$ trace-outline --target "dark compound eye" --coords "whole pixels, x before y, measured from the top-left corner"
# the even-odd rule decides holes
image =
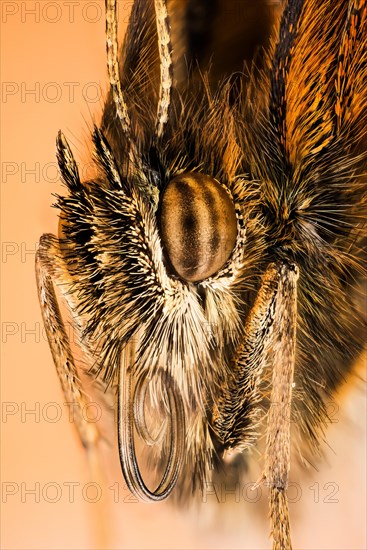
[[[163,194],[160,211],[160,226],[163,245],[171,265],[175,272],[186,281],[197,282],[209,277],[221,269],[230,256],[236,243],[237,231],[237,222],[234,204],[225,189],[216,180],[206,175],[192,172],[188,172],[180,175],[170,181]]]

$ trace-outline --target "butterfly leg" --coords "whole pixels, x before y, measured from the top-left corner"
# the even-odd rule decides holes
[[[291,543],[288,504],[286,493],[290,466],[291,442],[290,436],[292,395],[296,348],[297,302],[297,287],[298,271],[295,265],[282,269],[275,313],[273,337],[271,341],[269,353],[272,365],[272,375],[270,405],[267,417],[267,431],[264,476],[270,491],[270,513],[274,550],[287,550],[291,548]]]
[[[87,449],[95,445],[98,439],[98,431],[95,425],[87,421],[83,415],[84,408],[89,402],[84,392],[79,378],[70,346],[69,338],[62,318],[55,291],[54,284],[66,287],[69,278],[66,265],[63,261],[59,241],[54,235],[45,234],[41,237],[36,257],[36,275],[39,297],[43,319],[46,332],[53,358],[66,401],[72,409],[73,415],[82,444]]]
[[[270,264],[264,275],[260,288],[246,324],[244,342],[239,348],[231,370],[233,375],[223,391],[213,415],[214,426],[226,452],[234,450],[240,451],[255,443],[257,435],[257,425],[261,416],[263,395],[261,387],[265,379],[271,378],[271,390],[270,405],[267,414],[267,431],[263,478],[270,489],[270,516],[274,550],[289,550],[291,546],[288,506],[286,493],[290,463],[290,416],[295,358],[297,302],[296,298],[298,271],[294,265],[286,263]],[[270,376],[268,366],[272,366]]]

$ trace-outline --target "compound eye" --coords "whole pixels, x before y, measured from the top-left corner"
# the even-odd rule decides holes
[[[160,210],[160,227],[163,244],[172,268],[183,279],[190,282],[198,282],[211,276],[222,268],[230,256],[235,246],[237,235],[237,221],[234,205],[228,193],[215,179],[203,174],[192,172],[187,172],[176,177],[169,182],[163,194]]]

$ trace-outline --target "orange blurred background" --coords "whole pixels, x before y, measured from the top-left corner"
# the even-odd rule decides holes
[[[53,201],[52,193],[61,192],[56,165],[55,142],[57,132],[61,127],[86,175],[90,151],[89,131],[94,118],[98,121],[107,85],[105,62],[104,9],[102,1],[2,1],[1,5],[1,62],[2,84],[1,109],[1,159],[2,181],[1,196],[2,282],[2,359],[1,380],[2,420],[1,482],[2,486],[1,547],[9,550],[126,548],[270,548],[264,498],[257,506],[251,503],[252,496],[226,495],[227,504],[216,504],[214,496],[208,492],[207,501],[197,511],[175,510],[167,503],[149,505],[136,503],[126,492],[115,456],[108,458],[108,448],[104,455],[107,485],[99,484],[90,476],[83,451],[69,418],[43,329],[34,276],[34,253],[40,234],[47,232],[57,233],[57,211],[50,208]],[[336,404],[334,420],[327,435],[326,460],[297,481],[301,492],[291,511],[295,548],[361,549],[367,547],[366,528],[366,400],[362,384],[356,382],[355,387],[343,400],[343,409]],[[125,28],[132,2],[120,1],[121,34]],[[100,522],[106,526],[107,534],[101,533]]]

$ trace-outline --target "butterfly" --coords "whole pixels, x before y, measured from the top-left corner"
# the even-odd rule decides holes
[[[349,376],[365,345],[367,320],[360,289],[366,275],[365,232],[367,177],[366,133],[367,117],[367,2],[363,0],[290,0],[285,3],[273,37],[269,39],[271,22],[265,2],[259,2],[243,21],[233,16],[222,37],[219,22],[229,16],[223,3],[135,0],[122,52],[118,49],[116,0],[106,0],[106,45],[110,87],[101,122],[92,133],[97,177],[82,182],[69,144],[61,131],[57,138],[57,158],[67,194],[56,199],[60,214],[59,236],[42,235],[36,257],[38,292],[50,346],[66,400],[80,405],[76,424],[85,448],[93,447],[101,436],[80,412],[88,400],[81,384],[55,290],[58,286],[69,306],[90,373],[116,395],[118,444],[122,471],[129,489],[143,500],[161,501],[172,493],[186,499],[208,481],[245,468],[245,453],[263,441],[263,481],[268,487],[273,549],[291,548],[287,492],[291,455],[317,453],[328,421],[327,401]],[[139,467],[136,434],[144,444],[155,449],[154,467],[161,478],[155,489],[150,488]],[[263,23],[253,34],[250,22],[255,15]]]

